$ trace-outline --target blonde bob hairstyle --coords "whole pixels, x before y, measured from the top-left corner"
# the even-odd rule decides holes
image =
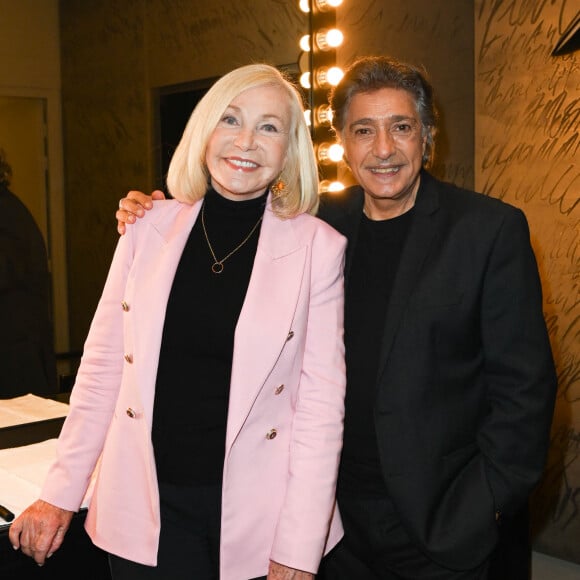
[[[192,203],[202,198],[207,191],[210,177],[206,163],[206,152],[209,139],[230,103],[244,91],[263,86],[274,86],[282,88],[286,94],[291,113],[287,160],[280,179],[285,183],[284,191],[272,197],[272,209],[279,218],[290,218],[302,213],[316,213],[318,206],[318,172],[309,130],[305,120],[302,99],[296,87],[276,68],[265,64],[251,64],[235,69],[222,77],[211,87],[192,112],[180,142],[172,158],[167,175],[168,190],[175,199],[187,203]]]

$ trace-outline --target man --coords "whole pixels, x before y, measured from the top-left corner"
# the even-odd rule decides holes
[[[321,566],[319,578],[349,580],[392,579],[467,580],[505,577],[489,568],[502,524],[520,513],[543,470],[556,389],[556,377],[542,310],[541,286],[524,213],[500,201],[438,181],[424,169],[432,156],[436,119],[432,90],[424,74],[414,67],[386,57],[364,57],[353,64],[331,96],[334,128],[345,149],[345,158],[359,185],[323,199],[319,216],[347,236],[345,336],[347,368],[346,417],[338,496],[346,537]],[[129,223],[144,209],[125,197],[116,218]],[[132,191],[129,197],[145,203],[145,198]]]
[[[17,196],[9,190],[12,172],[3,152],[0,148],[0,387],[0,398],[8,398],[31,393],[42,395],[56,392],[57,376],[50,311],[50,277],[46,249],[42,234],[30,212]]]

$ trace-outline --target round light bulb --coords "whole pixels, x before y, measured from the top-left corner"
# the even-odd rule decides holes
[[[311,111],[310,109],[306,109],[304,112],[304,116],[307,126],[311,126],[312,122],[311,121],[312,114],[311,116]]]
[[[341,31],[337,29],[332,29],[328,30],[324,29],[317,32],[316,37],[316,43],[319,48],[323,51],[327,51],[335,48],[341,45],[344,37]]]
[[[306,13],[310,12],[309,0],[299,0],[299,7],[302,12]]]
[[[341,45],[343,41],[344,37],[342,32],[338,29],[331,29],[327,32],[326,36],[328,44],[333,48],[335,48]]]
[[[337,163],[341,161],[343,156],[343,148],[337,143],[332,144],[327,142],[323,142],[318,145],[317,152],[317,157],[320,162],[324,164]]]
[[[332,192],[336,192],[344,190],[344,185],[342,182],[338,181],[334,181],[329,184],[329,188],[328,191]]]
[[[306,89],[310,89],[311,87],[310,76],[310,72],[308,71],[303,73],[300,77],[300,81],[299,81],[301,86]]]
[[[309,52],[311,48],[310,47],[310,35],[306,35],[302,36],[299,42],[299,45],[302,51],[307,52]]]
[[[319,193],[334,193],[344,190],[344,184],[339,181],[322,180],[319,185]]]
[[[319,10],[323,12],[333,9],[334,9],[342,4],[342,0],[316,0],[316,3]]]
[[[330,67],[327,72],[327,81],[330,85],[334,86],[338,85],[340,81],[344,75],[344,73],[340,67]]]
[[[333,143],[328,149],[328,157],[332,162],[337,163],[341,161],[343,157],[344,151],[343,147],[337,143]]]
[[[335,86],[338,85],[344,74],[341,68],[336,66],[331,68],[322,67],[316,71],[316,80],[319,86],[324,87],[327,85]]]

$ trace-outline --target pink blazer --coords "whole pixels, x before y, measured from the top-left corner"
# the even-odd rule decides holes
[[[235,334],[223,478],[220,580],[242,580],[266,574],[269,560],[316,573],[321,557],[339,541],[343,531],[335,504],[335,488],[342,437],[345,378],[343,339],[343,264],[345,239],[328,225],[308,214],[284,221],[274,216],[269,203],[263,221],[254,266]],[[59,439],[57,455],[41,494],[43,500],[69,510],[78,510],[98,459],[97,479],[85,526],[94,543],[108,552],[148,565],[156,565],[160,523],[158,490],[151,438],[154,391],[166,305],[179,258],[202,203],[190,205],[171,200],[160,202],[119,240],[108,278],[89,333],[71,400],[71,409]]]

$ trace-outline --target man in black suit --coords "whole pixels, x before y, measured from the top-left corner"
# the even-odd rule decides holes
[[[525,563],[515,575],[497,566],[500,529],[524,510],[530,491],[543,473],[556,389],[556,377],[542,310],[541,286],[524,213],[500,201],[438,181],[425,170],[433,151],[436,117],[431,86],[421,70],[388,57],[365,57],[353,64],[331,96],[334,127],[345,151],[345,158],[359,185],[323,198],[319,215],[347,237],[345,334],[347,369],[347,386],[344,443],[337,499],[345,527],[345,539],[323,562],[318,578],[329,580],[461,580],[519,578],[527,576]],[[126,212],[143,213],[137,204],[126,198],[117,216],[122,223],[136,219]],[[133,192],[130,197],[145,204],[145,200]]]
[[[346,159],[359,186],[323,200],[319,215],[348,237],[345,333],[348,378],[344,442],[338,500],[346,530],[344,542],[327,564],[326,578],[358,578],[461,579],[517,577],[489,567],[502,525],[509,526],[525,507],[529,493],[541,476],[546,455],[556,387],[554,366],[542,311],[541,286],[524,213],[500,201],[438,181],[424,169],[432,155],[436,118],[431,87],[422,71],[384,56],[359,59],[347,72],[331,97],[334,127],[344,147]]]

